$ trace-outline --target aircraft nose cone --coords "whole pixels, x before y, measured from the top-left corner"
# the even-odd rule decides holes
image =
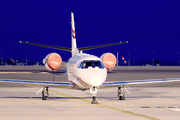
[[[87,78],[87,83],[88,81],[89,85],[94,86],[99,86],[103,83],[105,82],[107,75],[107,74],[106,70],[99,70],[93,69],[95,70],[90,71],[88,75],[85,76],[89,76],[85,78]]]
[[[103,81],[101,77],[92,77],[90,80],[90,84],[93,86],[100,86],[104,81],[104,79]]]
[[[84,83],[90,87],[98,87],[102,85],[105,81],[107,76],[107,71],[106,69],[90,68],[88,69],[79,69],[78,73],[77,71],[77,77],[78,75],[82,82]]]

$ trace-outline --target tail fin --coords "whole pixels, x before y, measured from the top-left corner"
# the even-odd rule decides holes
[[[76,41],[75,31],[75,27],[74,22],[75,24],[74,19],[74,15],[72,11],[71,13],[71,20],[72,34],[72,56],[80,52],[78,50],[77,48]]]
[[[74,19],[74,15],[71,11],[71,20],[72,34],[72,46],[71,50],[70,48],[61,47],[57,46],[48,45],[33,43],[29,43],[28,41],[24,42],[20,41],[20,43],[28,44],[33,45],[40,46],[44,47],[57,49],[61,50],[70,51],[72,52],[72,56],[73,56],[79,53],[79,51],[86,50],[88,50],[98,48],[111,46],[116,45],[127,43],[128,43],[128,41],[116,43],[107,44],[103,45],[99,45],[87,47],[85,47],[77,49],[76,40],[75,31],[75,27],[74,22],[75,24]]]

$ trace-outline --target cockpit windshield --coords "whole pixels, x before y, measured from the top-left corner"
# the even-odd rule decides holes
[[[97,60],[84,60],[86,61],[82,61],[78,66],[78,68],[86,69],[87,68],[99,68],[103,69],[106,67],[104,65],[101,61]]]

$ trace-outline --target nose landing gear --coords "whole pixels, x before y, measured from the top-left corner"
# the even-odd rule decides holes
[[[91,87],[90,89],[90,93],[93,95],[91,104],[98,104],[98,101],[96,101],[96,97],[97,89],[99,88],[95,87]]]

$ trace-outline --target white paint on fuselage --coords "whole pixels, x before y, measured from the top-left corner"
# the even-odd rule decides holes
[[[102,62],[103,63],[101,59],[100,58],[93,55],[92,55],[81,53],[75,55],[70,58],[67,65],[67,69],[68,81],[70,81],[74,83],[78,88],[83,89],[87,89],[91,87],[98,87],[104,83],[107,77],[107,72],[106,68],[101,68],[97,67],[93,68],[91,67],[84,69],[78,67],[78,66],[82,61],[87,60],[97,60]]]

